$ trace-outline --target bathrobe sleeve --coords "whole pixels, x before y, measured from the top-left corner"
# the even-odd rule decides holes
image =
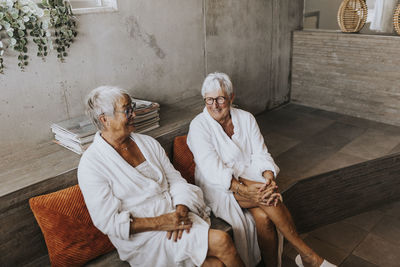
[[[227,167],[224,163],[220,158],[212,142],[211,137],[211,133],[207,129],[207,125],[202,125],[201,121],[197,117],[191,122],[187,139],[187,143],[190,149],[194,156],[196,167],[202,174],[208,185],[217,185],[222,187],[227,191],[229,191],[231,185],[231,181],[234,174],[233,168]]]
[[[173,204],[176,208],[177,205],[184,205],[188,207],[191,211],[199,215],[204,219],[205,214],[206,206],[203,199],[203,194],[200,188],[194,185],[190,184],[181,176],[180,172],[176,170],[170,161],[163,148],[157,141],[153,139],[154,149],[160,163],[169,185],[169,191],[171,195]]]
[[[121,201],[114,196],[107,178],[102,170],[103,165],[96,163],[96,159],[89,157],[94,155],[92,154],[82,156],[78,169],[78,177],[79,185],[84,197],[86,205],[89,211],[92,220],[95,226],[106,235],[113,236],[125,240],[129,240],[130,220],[130,215],[128,211],[121,211]]]
[[[251,156],[250,165],[246,168],[250,168],[257,173],[261,175],[265,171],[270,169],[273,173],[276,178],[279,172],[279,167],[275,163],[268,150],[263,138],[256,120],[251,113],[247,113],[248,117],[246,120],[248,124],[247,128],[252,151]]]

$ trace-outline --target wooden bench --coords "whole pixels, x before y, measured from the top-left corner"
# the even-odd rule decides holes
[[[62,266],[70,264],[81,264],[101,254],[101,256],[87,263],[88,266],[127,266],[127,263],[120,261],[117,253],[108,238],[97,229],[96,229],[91,220],[78,184],[56,192],[31,198],[29,202],[32,209],[44,235],[49,253],[51,263],[58,266]],[[194,162],[192,154],[186,144],[186,136],[181,136],[174,139],[173,160],[174,166],[181,172],[183,177],[190,183],[194,184]],[[231,226],[224,221],[211,215],[211,228],[221,230],[227,232],[233,237],[233,232]]]

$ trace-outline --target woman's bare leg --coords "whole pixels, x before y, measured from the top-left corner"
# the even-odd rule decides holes
[[[257,207],[248,209],[252,215],[255,221],[256,225],[258,243],[260,248],[263,260],[265,266],[277,266],[278,262],[278,238],[274,223],[270,220],[265,212],[261,208]]]
[[[267,215],[262,209],[258,207],[258,204],[250,200],[239,195],[235,194],[234,196],[237,201],[242,208],[247,208],[250,212],[255,220],[256,226],[258,243],[262,256],[265,266],[277,266],[278,254],[278,239],[277,234],[274,223],[269,219]]]
[[[322,264],[323,260],[320,256],[315,253],[300,237],[295,228],[294,223],[289,211],[283,203],[278,202],[277,206],[258,205],[267,215],[284,236],[294,247],[298,252],[302,258],[304,266],[318,266],[318,267]],[[242,182],[247,185],[255,182],[244,179],[243,178]]]
[[[245,266],[238,253],[230,236],[225,232],[220,230],[210,229],[208,239],[208,250],[207,257],[214,257],[221,261],[225,266],[230,267],[240,267]]]

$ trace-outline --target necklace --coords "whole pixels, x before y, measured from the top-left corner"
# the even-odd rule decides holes
[[[122,151],[127,151],[129,147],[129,145],[124,146],[126,147],[113,147],[117,150]]]

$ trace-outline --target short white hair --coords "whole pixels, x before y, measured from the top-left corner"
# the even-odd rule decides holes
[[[114,86],[101,86],[92,90],[88,95],[86,99],[86,113],[98,129],[99,130],[103,130],[103,125],[99,119],[100,115],[113,115],[116,103],[121,97],[127,95],[129,96],[128,92],[118,87]]]
[[[205,79],[202,86],[201,93],[204,99],[206,93],[214,92],[217,91],[222,90],[220,91],[226,92],[229,97],[232,97],[233,91],[232,83],[228,75],[224,73],[220,73],[216,72],[214,73],[210,73]]]

